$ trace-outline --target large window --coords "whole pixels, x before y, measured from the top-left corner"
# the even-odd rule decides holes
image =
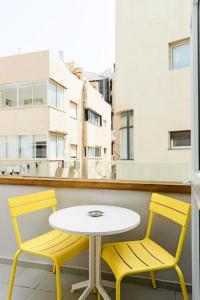
[[[34,82],[31,82],[16,84],[0,85],[0,108],[18,107],[21,106],[41,105],[47,103],[47,81],[38,81]]]
[[[51,81],[48,84],[48,81],[35,81],[33,82],[29,82],[16,84],[0,85],[0,108],[16,107],[23,106],[40,105],[44,105],[48,103],[49,105],[57,108],[63,110],[64,108],[64,88],[61,86]]]
[[[36,159],[47,158],[47,139],[46,135],[20,135],[18,136],[0,136],[0,160],[10,160],[25,159],[23,160],[32,159]]]
[[[102,117],[95,112],[89,109],[86,109],[85,112],[85,120],[94,125],[98,126],[102,126]]]
[[[121,118],[120,137],[120,158],[123,159],[128,160],[132,160],[133,158],[133,111],[126,111],[128,112],[124,112],[121,114]]]
[[[190,45],[189,40],[183,40],[178,42],[172,43],[170,45],[170,62],[171,68],[172,70],[177,69],[178,69],[190,66]]]

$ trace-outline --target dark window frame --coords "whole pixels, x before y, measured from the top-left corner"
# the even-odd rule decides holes
[[[102,125],[102,116],[98,114],[94,111],[90,109],[85,109],[85,121],[86,121],[95,126],[97,126],[101,127]],[[98,118],[99,120],[99,124],[95,124],[95,122],[91,122],[89,119],[89,112],[93,114],[94,116],[94,118]]]

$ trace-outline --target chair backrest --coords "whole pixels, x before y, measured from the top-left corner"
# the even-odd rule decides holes
[[[23,215],[40,210],[48,208],[52,208],[53,213],[56,209],[57,204],[55,192],[54,190],[49,190],[43,192],[35,193],[8,199],[8,203],[10,210],[13,222],[15,232],[18,244],[19,246],[21,243],[21,238],[18,225],[16,218],[19,216]]]
[[[174,198],[162,195],[155,193],[153,193],[151,198],[150,207],[150,215],[149,222],[146,235],[147,239],[150,235],[150,234],[153,222],[153,218],[155,214],[157,214],[169,219],[174,222],[178,224],[182,227],[177,248],[176,257],[177,260],[179,260],[181,253],[186,232],[188,224],[190,219],[191,209],[191,204],[186,203],[179,200],[174,199]]]

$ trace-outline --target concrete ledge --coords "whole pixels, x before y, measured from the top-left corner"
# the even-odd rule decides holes
[[[186,184],[179,182],[164,182],[142,181],[131,181],[109,180],[101,180],[79,179],[63,179],[53,178],[31,177],[17,177],[9,176],[11,177],[0,176],[0,185],[17,185],[34,186],[53,187],[68,188],[91,189],[100,189],[119,190],[140,191],[155,192],[178,193],[191,194],[191,188],[190,184]]]

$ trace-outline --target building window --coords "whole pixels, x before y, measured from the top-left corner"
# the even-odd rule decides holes
[[[64,110],[64,88],[59,85],[57,85],[57,108],[61,110]]]
[[[47,142],[46,135],[37,135],[35,136],[34,137],[34,158],[46,158],[47,156]]]
[[[17,85],[5,85],[3,89],[3,103],[4,107],[16,107],[17,105]]]
[[[91,109],[86,109],[85,112],[85,120],[94,125],[98,126],[102,126],[102,117],[96,113],[90,110]]]
[[[17,159],[25,159],[46,158],[47,156],[47,140],[46,135],[23,135],[19,136],[0,136],[0,159],[16,160]]]
[[[58,106],[57,105],[57,91],[56,84],[55,84],[51,82],[49,84],[49,96],[48,100],[49,104],[50,105],[54,107]]]
[[[182,131],[174,131],[170,132],[170,148],[173,149],[179,149],[190,148],[191,146],[191,131],[189,130],[186,130]]]
[[[27,84],[19,84],[19,106],[31,106],[33,101],[33,84],[29,83],[25,83]]]
[[[57,158],[59,159],[63,159],[64,157],[64,136],[57,136]]]
[[[6,159],[6,136],[0,136],[0,160],[2,160]]]
[[[191,66],[190,65],[190,46],[189,39],[186,39],[184,40],[172,43],[169,45],[170,49],[170,67],[172,70],[187,67]]]
[[[33,104],[36,105],[42,105],[47,104],[47,82],[45,81],[37,81],[39,82],[34,82],[33,85]]]
[[[1,85],[0,88],[0,108],[16,107],[21,106],[41,105],[47,103],[47,82],[45,81],[40,81],[36,82],[24,83],[17,84]]]
[[[123,112],[121,115],[121,119],[120,138],[120,158],[126,160],[132,160],[133,158],[133,111],[126,111],[128,112]]]
[[[19,158],[19,137],[17,136],[7,136],[6,151],[7,155],[7,159],[15,159]]]
[[[77,158],[77,145],[73,144],[71,144],[71,158]]]
[[[37,105],[44,105],[48,103],[51,106],[55,107],[59,109],[64,110],[64,88],[56,83],[45,81],[37,81],[33,82],[16,84],[2,85],[0,87],[0,108]],[[47,90],[48,92],[48,102],[47,99]]]
[[[49,97],[48,102],[50,106],[63,110],[64,108],[64,88],[59,85],[51,81],[50,83],[49,81]]]
[[[101,156],[101,147],[97,146],[95,147],[87,147],[87,152],[86,154],[88,158],[102,157]]]
[[[73,119],[77,119],[77,103],[76,103],[72,101],[70,101],[70,117],[75,118]]]
[[[31,135],[24,135],[20,137],[20,157],[23,159],[32,159],[34,157],[33,154],[33,136]]]
[[[57,157],[57,136],[55,135],[50,135],[49,140],[49,153],[50,159],[56,159]]]

